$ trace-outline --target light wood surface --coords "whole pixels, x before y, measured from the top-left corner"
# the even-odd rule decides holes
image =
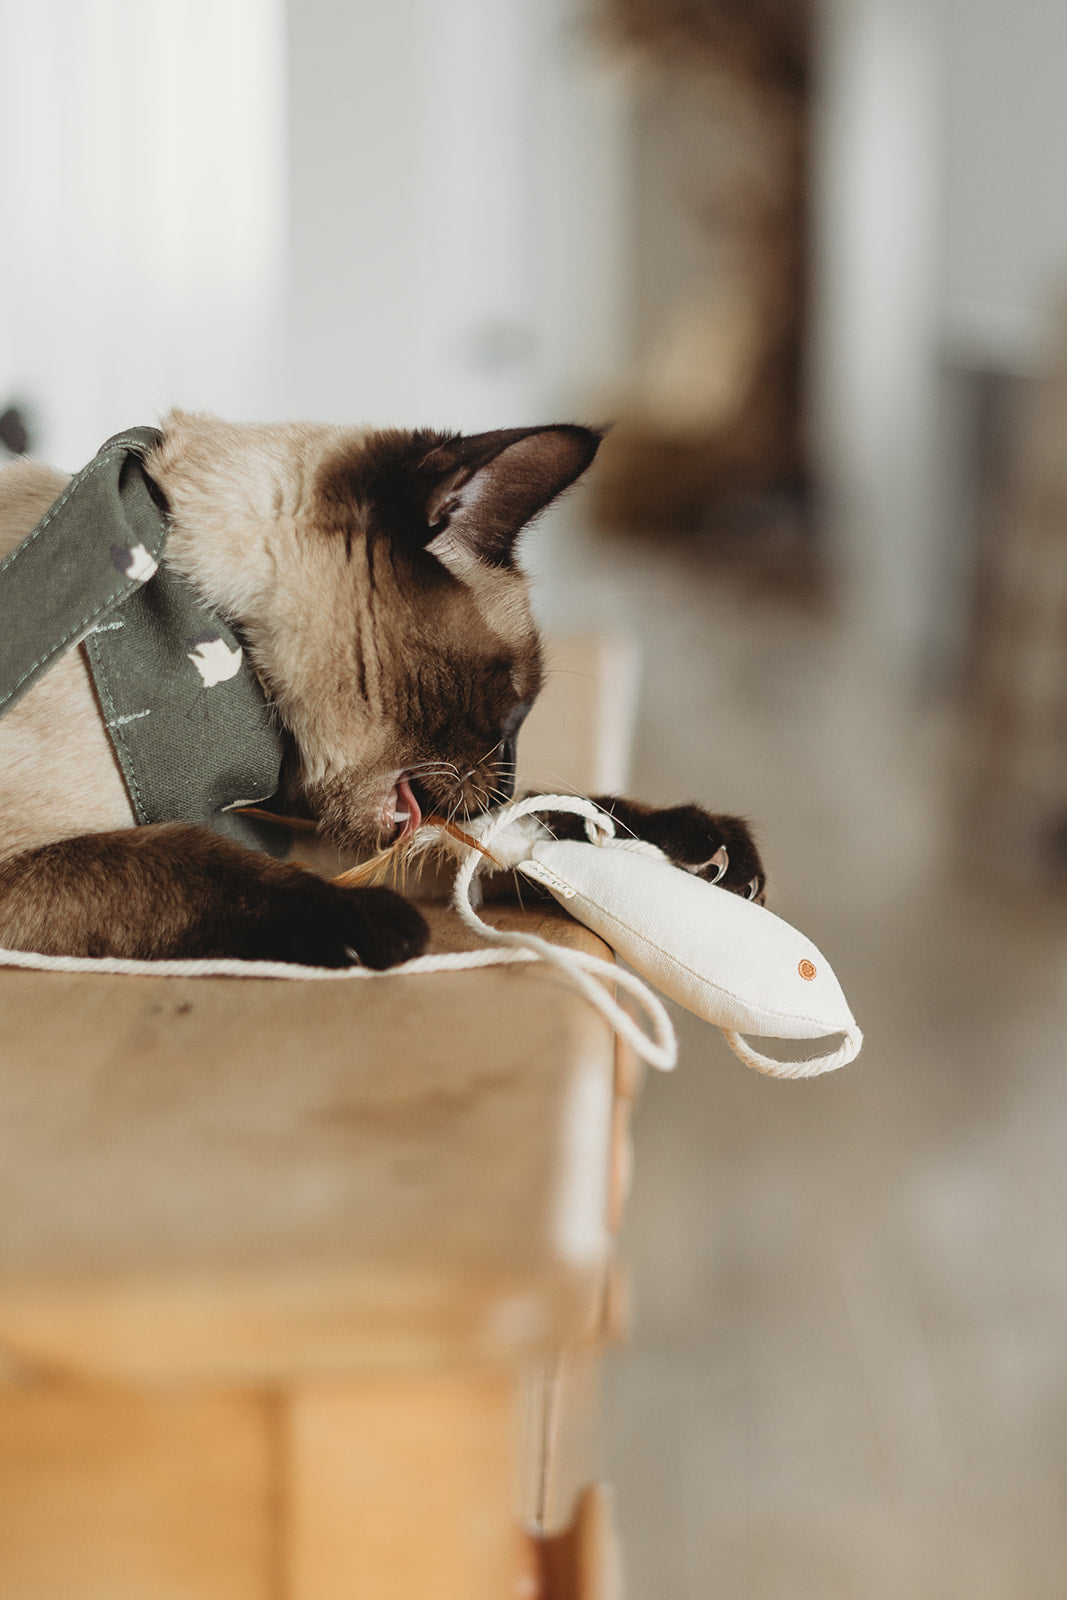
[[[604,1483],[587,1484],[576,1503],[573,1518],[567,1527],[549,1538],[537,1541],[536,1551],[540,1588],[538,1600],[622,1600],[624,1591],[621,1558],[615,1529],[612,1496]]]
[[[523,1507],[549,1537],[569,1518],[594,1454],[595,1349],[612,1317],[612,1244],[626,1184],[632,1071],[599,1015],[552,970],[527,966],[337,983],[112,978],[0,970],[0,1600],[521,1600],[608,1599],[581,1574],[600,1572],[597,1538],[573,1540],[559,1589],[522,1528]],[[593,642],[565,652],[571,675],[553,710],[566,716],[569,741],[550,786],[607,787],[624,754],[624,717],[605,743],[582,703],[603,698],[618,652]],[[603,955],[606,947],[559,910],[493,905],[488,918]],[[476,942],[442,905],[427,905],[435,951],[469,948]]]
[[[415,1379],[405,1376],[366,1382],[305,1386],[288,1403],[288,1503],[285,1595],[294,1600],[408,1600],[423,1596],[453,1600],[521,1600],[519,1585],[522,1552],[514,1508],[518,1446],[513,1381],[478,1373]]]
[[[522,1566],[529,1561],[515,1513],[519,1443],[513,1379],[499,1373],[432,1373],[297,1385],[287,1392],[208,1394],[33,1384],[0,1393],[0,1591],[6,1600],[403,1600],[492,1600],[521,1595]]]
[[[521,1535],[521,1463],[560,1505],[550,1528],[566,1516],[588,1466],[589,1406],[569,1400],[565,1443],[545,1462],[543,1428],[524,1433],[518,1369],[563,1344],[593,1344],[602,1334],[622,1133],[613,1109],[621,1068],[605,1023],[553,973],[527,967],[347,984],[101,978],[0,972],[0,1183],[0,1345],[0,1595],[6,1600],[399,1600],[491,1600],[537,1593],[535,1547]],[[557,912],[494,908],[493,919],[588,948],[604,947]],[[429,908],[437,949],[463,947],[466,932],[441,907]]]
[[[31,1385],[0,1391],[0,1592],[6,1600],[272,1600],[278,1561],[278,1458],[271,1398],[248,1395],[156,1394]]]
[[[630,1078],[604,1022],[552,972],[526,967],[345,983],[129,979],[0,972],[0,1183],[0,1345],[0,1595],[10,1600],[386,1600],[492,1600],[536,1592],[534,1547],[521,1536],[520,1458],[567,1512],[588,1457],[589,1407],[570,1403],[566,1445],[545,1461],[543,1428],[522,1436],[517,1369],[537,1353],[601,1336],[626,1132],[613,1108]],[[557,911],[495,907],[492,918],[586,948],[604,947]],[[468,937],[446,910],[429,907],[436,949],[464,947]]]
[[[461,1360],[510,1361],[521,1351],[580,1336],[596,1325],[607,1251],[613,1047],[604,1021],[556,973],[534,966],[342,983],[107,978],[11,971],[0,972],[0,1174],[0,1346],[18,1362],[73,1374],[267,1378]],[[560,915],[499,909],[498,919],[602,950],[586,931]],[[463,942],[450,913],[434,910],[438,946]]]

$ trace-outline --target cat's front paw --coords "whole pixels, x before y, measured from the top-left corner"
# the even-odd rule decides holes
[[[629,834],[658,846],[674,864],[705,880],[763,904],[766,891],[766,873],[756,844],[746,821],[731,815],[713,815],[694,803],[665,808],[654,808],[616,797],[596,797],[596,802],[616,818],[619,835]]]
[[[247,929],[241,954],[256,959],[282,960],[310,965],[339,968],[358,963],[380,970],[422,955],[430,934],[424,918],[409,900],[387,888],[370,887],[345,888],[301,872],[299,878],[275,889],[253,928]]]

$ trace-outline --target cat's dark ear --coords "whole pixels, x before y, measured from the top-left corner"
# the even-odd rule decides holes
[[[472,557],[491,565],[508,566],[520,531],[585,471],[592,462],[603,436],[599,430],[569,424],[530,428],[519,428],[459,437],[437,446],[420,464],[420,477],[433,481],[426,500],[427,549],[444,562]]]

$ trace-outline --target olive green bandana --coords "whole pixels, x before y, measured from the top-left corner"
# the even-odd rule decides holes
[[[270,835],[231,808],[264,800],[277,790],[285,741],[237,637],[182,578],[160,563],[170,526],[160,493],[145,471],[143,457],[162,440],[154,428],[135,428],[113,437],[70,483],[28,537],[0,565],[0,716],[23,695],[61,654],[83,641],[103,717],[139,824],[179,821],[198,823],[262,849]]]

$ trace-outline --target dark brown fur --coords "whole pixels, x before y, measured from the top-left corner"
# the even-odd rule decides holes
[[[420,953],[425,943],[425,922],[413,905],[386,889],[345,890],[296,866],[254,853],[204,829],[185,824],[166,824],[71,838],[0,863],[0,896],[5,924],[19,933],[17,947],[48,953],[137,959],[234,957],[301,962],[330,967],[349,965],[349,949],[357,950],[366,964],[382,968]]]

